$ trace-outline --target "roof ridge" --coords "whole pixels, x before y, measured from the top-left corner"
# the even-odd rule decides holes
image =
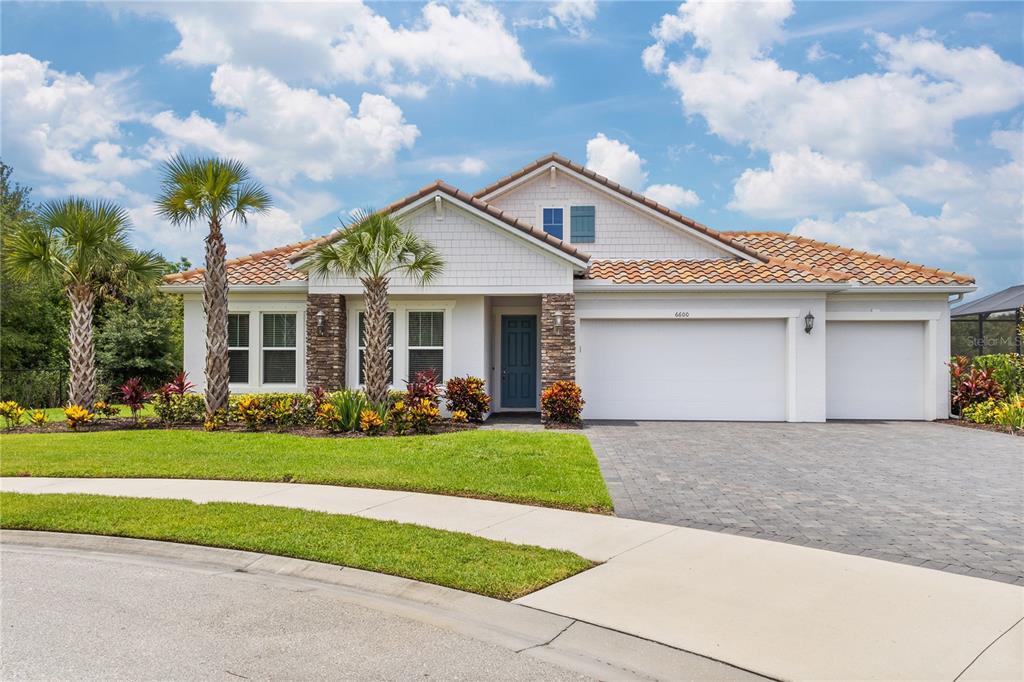
[[[291,243],[265,250],[251,253],[241,256],[225,260],[225,266],[234,265],[249,262],[257,259],[280,254],[292,250],[304,248],[324,238],[322,237],[317,237]],[[206,270],[204,266],[201,266],[187,270],[166,275],[162,278],[164,282],[173,282],[183,280],[190,276],[198,274],[205,274]]]
[[[752,247],[734,242],[724,234],[621,184],[556,153],[552,153],[541,157],[508,175],[475,192],[473,196],[478,198],[491,193],[531,173],[548,163],[555,162],[624,196],[705,235],[737,251],[762,261],[767,261],[769,256]]]

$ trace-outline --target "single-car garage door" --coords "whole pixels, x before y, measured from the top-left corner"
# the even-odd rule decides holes
[[[925,326],[923,322],[901,321],[828,321],[826,327],[827,358],[826,377],[827,394],[826,417],[832,419],[924,419]]]
[[[580,355],[580,380],[586,402],[584,417],[590,419],[704,420],[747,420],[780,421],[786,418],[786,336],[784,320],[723,320],[719,319],[651,320],[618,319],[612,320],[585,320],[581,322]]]

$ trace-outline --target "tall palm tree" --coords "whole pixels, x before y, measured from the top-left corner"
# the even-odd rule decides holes
[[[320,277],[335,273],[360,279],[363,287],[366,311],[365,323],[364,380],[368,397],[374,402],[383,402],[387,397],[391,372],[388,348],[391,332],[388,311],[388,289],[392,275],[408,275],[421,285],[429,283],[443,271],[444,263],[434,247],[414,233],[404,229],[398,221],[386,214],[362,212],[356,215],[351,224],[335,239],[314,247],[301,268]]]
[[[226,266],[226,245],[222,231],[225,221],[233,220],[245,224],[251,215],[266,212],[271,206],[271,198],[264,188],[254,180],[242,162],[215,158],[192,158],[178,155],[164,163],[162,170],[162,189],[156,203],[158,214],[177,226],[190,226],[202,220],[209,226],[205,241],[204,309],[206,316],[206,405],[208,413],[227,408],[229,391],[228,314],[228,286]]]
[[[55,281],[63,287],[71,305],[71,317],[69,329],[69,403],[91,407],[96,398],[96,372],[92,322],[96,295],[102,286],[111,285],[127,290],[154,284],[165,271],[166,262],[153,251],[135,251],[128,242],[132,222],[124,209],[110,202],[71,197],[46,203],[40,207],[35,218],[18,226],[7,237],[5,264],[11,274],[23,281]]]

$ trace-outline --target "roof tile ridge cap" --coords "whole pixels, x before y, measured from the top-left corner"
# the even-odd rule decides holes
[[[944,270],[909,261],[894,258],[829,242],[822,241],[800,235],[785,233],[786,238],[795,241],[816,246],[825,247],[845,253],[855,255],[884,263],[889,263],[909,267],[920,272],[952,276],[959,279],[975,281],[973,277],[953,271]]]

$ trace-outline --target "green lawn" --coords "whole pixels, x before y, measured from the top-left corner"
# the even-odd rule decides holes
[[[408,524],[293,509],[233,503],[198,504],[182,500],[140,499],[86,495],[0,493],[0,528],[72,532],[159,540],[235,549],[313,560],[395,575],[508,600],[516,598],[590,568],[593,564],[573,553],[514,544]]]
[[[466,431],[439,435],[371,438],[321,438],[269,433],[237,433],[176,430],[77,433],[13,434],[0,436],[0,475],[54,477],[149,477],[301,482],[416,491],[517,502],[586,511],[611,512],[612,504],[595,457],[586,438],[578,434],[543,432]]]

